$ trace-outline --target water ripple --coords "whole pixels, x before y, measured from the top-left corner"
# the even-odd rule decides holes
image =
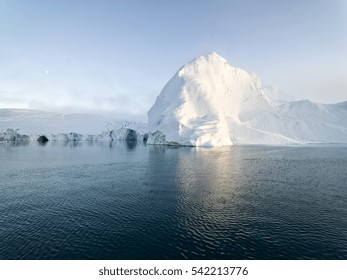
[[[7,166],[1,166],[2,178],[9,178],[1,182],[0,213],[0,259],[347,259],[347,190],[345,186],[347,170],[347,153],[345,148],[304,148],[243,146],[211,149],[158,149],[140,146],[129,154],[123,146],[107,148],[100,146],[79,147],[75,151],[65,147],[33,147],[29,145],[13,151],[7,160]],[[45,149],[45,153],[38,153],[38,149]]]

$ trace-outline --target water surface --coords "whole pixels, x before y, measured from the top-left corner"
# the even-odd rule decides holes
[[[277,147],[271,146],[238,146],[214,148],[175,148],[137,144],[115,143],[48,143],[44,145],[33,143],[26,145],[0,143],[0,259],[347,259],[347,146],[342,145]]]

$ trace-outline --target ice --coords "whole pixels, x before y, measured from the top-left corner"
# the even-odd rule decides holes
[[[0,109],[0,141],[6,142],[13,141],[37,141],[42,135],[50,141],[98,141],[102,142],[117,141],[147,141],[151,144],[199,146],[218,146],[238,144],[275,144],[334,143],[347,143],[347,102],[332,104],[320,104],[305,100],[293,101],[289,96],[282,95],[280,90],[270,86],[265,87],[256,75],[232,66],[223,57],[213,52],[204,56],[198,57],[182,67],[165,86],[148,112],[148,123],[125,120],[110,120],[98,115],[86,114],[66,114],[24,109]]]
[[[229,65],[225,59],[214,52],[195,59],[182,67],[165,86],[148,113],[149,133],[148,144],[156,144],[202,146],[219,146],[237,144],[279,144],[312,143],[347,143],[347,114],[346,103],[325,105],[317,104],[307,100],[295,101],[283,101],[288,97],[282,99],[278,90],[270,87],[263,87],[260,79],[254,74]]]
[[[129,141],[142,141],[147,138],[147,124],[143,122],[124,120],[110,120],[98,115],[88,114],[66,114],[24,109],[0,109],[0,141],[4,142],[25,141],[36,141],[42,136],[46,137],[49,141],[87,141],[92,142]]]

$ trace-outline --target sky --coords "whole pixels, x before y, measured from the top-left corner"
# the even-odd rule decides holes
[[[143,119],[163,87],[182,65],[201,55],[214,51],[221,55],[232,65],[257,74],[265,85],[275,86],[286,96],[293,96],[296,100],[307,99],[322,103],[335,103],[347,100],[347,0],[209,0],[36,0],[0,0],[0,108],[26,108],[50,111],[85,113],[97,113],[119,117],[123,116]]]

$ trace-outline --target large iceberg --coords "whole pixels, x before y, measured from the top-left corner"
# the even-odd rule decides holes
[[[347,102],[343,103],[327,105],[314,103],[307,100],[288,102],[280,101],[273,99],[263,86],[260,79],[254,74],[229,65],[225,59],[213,51],[212,53],[195,59],[181,68],[165,86],[148,113],[149,137],[147,143],[154,144],[200,146],[219,146],[237,144],[280,144],[303,143],[347,143]]]

